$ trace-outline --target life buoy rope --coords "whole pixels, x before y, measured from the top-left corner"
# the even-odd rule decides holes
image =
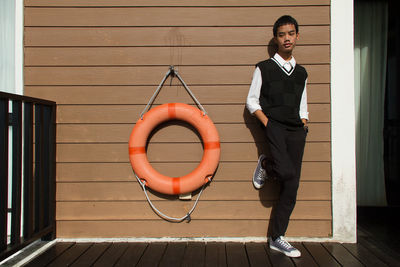
[[[176,222],[180,222],[184,220],[190,222],[191,218],[190,216],[197,204],[203,191],[210,181],[218,166],[220,154],[220,145],[218,133],[214,125],[203,107],[188,87],[174,67],[170,66],[168,71],[165,75],[161,82],[146,106],[140,115],[140,117],[132,131],[129,141],[129,157],[135,176],[143,190],[148,202],[158,216],[166,220]],[[186,122],[193,126],[199,132],[202,139],[204,151],[202,159],[199,165],[189,174],[182,177],[169,177],[161,174],[152,168],[147,158],[146,149],[147,139],[156,126],[168,120],[181,120]],[[159,192],[167,194],[180,194],[192,192],[201,186],[201,190],[198,194],[194,205],[186,215],[180,218],[170,217],[159,211],[151,201],[146,190],[147,186]],[[169,76],[178,78],[181,83],[200,109],[181,103],[173,103],[165,104],[148,111],[148,110],[161,89],[164,83]]]
[[[191,192],[206,184],[213,175],[218,165],[220,156],[220,145],[218,132],[211,119],[200,110],[192,106],[181,103],[169,103],[158,106],[152,109],[143,115],[137,122],[131,133],[129,141],[129,156],[132,167],[135,173],[146,186],[158,192],[171,195],[183,194]],[[200,134],[203,144],[203,156],[198,166],[190,173],[181,177],[172,177],[166,176],[156,171],[151,165],[148,160],[146,152],[146,145],[149,136],[156,126],[168,120],[181,120],[186,122],[193,126]]]

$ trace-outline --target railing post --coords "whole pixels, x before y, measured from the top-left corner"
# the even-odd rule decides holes
[[[49,173],[50,163],[50,126],[51,112],[51,108],[44,106],[42,108],[42,126],[41,124],[42,132],[41,130],[42,135],[41,142],[42,162],[41,166],[42,170],[42,179],[43,203],[43,222],[42,228],[49,226],[50,222],[50,205],[51,207],[50,198],[51,200],[50,193],[50,171]]]
[[[56,106],[45,107],[45,112],[46,130],[48,126],[47,139],[47,145],[48,161],[46,175],[47,179],[46,183],[48,186],[48,203],[46,207],[48,208],[47,212],[47,216],[48,220],[46,224],[48,226],[52,226],[53,231],[41,239],[47,240],[51,240],[55,238],[56,229],[55,220],[55,215],[56,207],[55,203],[56,193]]]
[[[24,225],[24,230],[23,235],[25,239],[29,239],[33,235],[34,229],[34,217],[33,213],[34,205],[34,195],[33,172],[33,104],[27,101],[24,105],[24,165],[23,169],[24,177],[24,219],[23,217]]]
[[[41,104],[36,104],[35,107],[35,172],[34,176],[35,184],[34,186],[35,190],[35,204],[34,208],[35,212],[35,226],[34,230],[37,232],[43,229],[44,223],[44,203],[43,168],[43,162],[44,164],[43,155],[43,145],[44,141],[43,134],[43,108]]]
[[[7,228],[8,206],[8,141],[8,137],[9,127],[8,129],[9,121],[8,123],[9,117],[9,108],[8,99],[0,98],[0,239],[0,250],[6,249],[7,245]]]
[[[21,199],[22,177],[22,101],[13,101],[12,104],[13,115],[12,116],[12,173],[12,194],[11,229],[11,244],[20,244],[21,226]]]

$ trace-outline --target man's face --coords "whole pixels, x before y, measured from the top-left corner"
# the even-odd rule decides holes
[[[296,31],[295,26],[292,24],[287,24],[279,27],[277,31],[277,36],[275,37],[275,41],[278,46],[278,52],[285,53],[285,54],[290,53],[291,53],[294,48],[299,37],[299,35]]]

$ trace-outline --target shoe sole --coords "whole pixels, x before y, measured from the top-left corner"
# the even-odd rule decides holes
[[[252,180],[253,186],[257,189],[261,189],[264,185],[265,184],[261,185],[257,184],[254,180],[254,178],[256,170],[255,170],[253,174],[253,179]]]
[[[265,185],[260,185],[256,184],[253,180],[253,185],[256,189],[260,189]]]
[[[294,258],[296,258],[301,257],[301,252],[300,255],[291,255],[289,252],[283,251],[280,249],[274,246],[270,245],[270,249],[280,252],[284,254],[289,257]]]

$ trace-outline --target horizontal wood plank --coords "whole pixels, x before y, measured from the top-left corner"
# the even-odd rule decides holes
[[[26,86],[24,93],[29,96],[33,96],[52,100],[59,104],[146,104],[158,86]],[[190,89],[199,101],[203,104],[243,104],[246,100],[250,85],[242,85],[190,86]],[[154,101],[155,104],[161,104],[171,102],[176,102],[193,104],[194,102],[182,85],[178,84],[173,85],[165,84]],[[307,98],[309,104],[316,103],[330,103],[330,88],[329,84],[307,84]]]
[[[75,221],[96,220],[137,220],[158,219],[158,217],[150,207],[146,201],[112,202],[103,202],[57,202],[56,207],[57,212],[56,219],[64,221],[71,220]],[[219,219],[217,220],[232,219],[242,220],[249,219],[269,219],[273,203],[268,201],[204,201],[200,200],[193,214],[194,219]],[[294,210],[291,216],[291,220],[327,220],[331,219],[331,201],[298,201]],[[195,201],[178,201],[155,201],[153,204],[164,213],[174,217],[181,217],[189,212]]]
[[[158,86],[168,69],[167,67],[156,66],[152,67],[148,66],[138,67],[120,67],[115,66],[111,67],[25,67],[25,84],[28,85],[153,85]],[[188,86],[195,85],[217,85],[240,84],[245,85],[250,84],[254,66],[182,66],[177,69]],[[329,65],[305,65],[309,76],[308,83],[330,83],[330,78]]]
[[[328,25],[330,22],[330,10],[329,6],[278,6],[276,7],[243,7],[239,8],[231,7],[216,8],[212,7],[168,7],[170,8],[157,7],[144,9],[139,7],[111,8],[43,8],[39,7],[31,8],[27,7],[24,11],[25,18],[24,22],[26,26],[132,26],[234,26],[238,25],[243,26],[263,26],[272,25],[278,17],[277,14],[290,14],[299,19],[300,25]]]
[[[57,144],[57,162],[129,162],[128,151],[128,144]],[[147,157],[150,162],[200,162],[203,152],[201,143],[177,143],[173,144],[167,143],[150,143],[147,148]],[[266,146],[262,144],[246,143],[221,143],[221,161],[253,161],[257,159],[259,155],[257,145],[262,152]],[[316,142],[306,144],[303,161],[330,161],[330,142]]]
[[[106,0],[60,0],[56,1],[48,0],[25,0],[24,5],[28,7],[33,6],[39,7],[42,6],[49,7],[47,6],[56,7],[71,6],[75,7],[78,6],[82,7],[93,6],[107,6],[118,7],[141,6],[145,7],[154,6],[226,6],[270,6],[293,5],[299,6],[304,5],[330,5],[330,0],[248,0],[244,2],[240,0],[220,1],[216,0],[170,0],[167,2],[164,0],[155,0],[151,1],[141,0],[137,0],[133,2],[130,0],[115,0],[111,2]]]
[[[140,117],[141,112],[145,109],[145,105],[57,105],[57,123],[132,123],[132,127]],[[243,104],[239,105],[203,105],[212,121],[215,123],[244,123],[249,124],[257,122],[254,116],[249,113]],[[308,107],[310,122],[330,122],[330,104],[309,104]]]
[[[80,47],[76,48],[25,48],[25,66],[115,66],[160,65],[164,66],[172,63],[179,66],[190,65],[252,65],[264,58],[268,55],[268,48],[264,46],[256,46],[252,47],[244,46],[239,47],[179,47],[175,48],[169,47],[94,47],[84,48]],[[320,45],[318,46],[298,46],[294,55],[296,59],[300,64],[330,64],[330,49],[329,45]]]
[[[85,182],[57,183],[57,201],[121,201],[146,200],[140,185],[135,181],[130,182]],[[255,190],[250,180],[247,182],[212,182],[204,191],[202,195],[202,200],[227,200],[236,201],[259,200],[274,200],[278,197],[279,187],[278,183],[274,182],[268,182],[262,190]],[[300,182],[297,200],[331,200],[331,188],[329,181],[311,181],[309,182]],[[157,193],[150,192],[149,197],[154,200],[177,199],[176,196],[161,195]]]
[[[57,124],[57,143],[118,143],[126,143],[131,132],[134,126],[130,124]],[[215,124],[222,142],[263,142],[265,139],[264,132],[258,124]],[[156,129],[149,142],[201,142],[194,129],[185,123],[176,121],[167,123]],[[309,123],[309,132],[306,140],[313,142],[330,141],[330,123]]]
[[[240,27],[97,27],[93,28],[89,27],[26,27],[24,32],[25,46],[61,46],[65,47],[72,46],[78,46],[82,47],[87,46],[93,47],[98,46],[165,46],[169,47],[174,46],[232,46],[255,45],[264,46],[268,44],[273,37],[271,26],[265,27],[245,27]],[[313,44],[326,45],[330,43],[330,27],[325,25],[311,26],[305,26],[301,25],[299,30],[301,35],[297,43],[298,46]]]
[[[132,170],[130,163],[57,163],[57,181],[62,182],[76,182],[99,181],[111,182],[120,181],[133,181],[136,179]],[[250,162],[220,162],[218,169],[213,179],[215,181],[250,181],[253,174],[253,171],[257,164],[257,160]],[[330,177],[331,171],[330,166],[330,162],[303,162],[301,178],[302,181],[330,181]],[[151,163],[154,168],[165,175],[172,177],[179,177],[187,174],[194,170],[198,163]]]
[[[101,237],[105,238],[152,237],[257,237],[255,236],[264,237],[267,235],[268,221],[260,220],[193,220],[189,223],[176,224],[163,221],[159,219],[157,220],[119,221],[57,221],[56,225],[58,238],[94,238]],[[292,220],[288,227],[287,236],[292,237],[310,236],[317,237],[327,237],[332,235],[331,224],[331,220]]]

